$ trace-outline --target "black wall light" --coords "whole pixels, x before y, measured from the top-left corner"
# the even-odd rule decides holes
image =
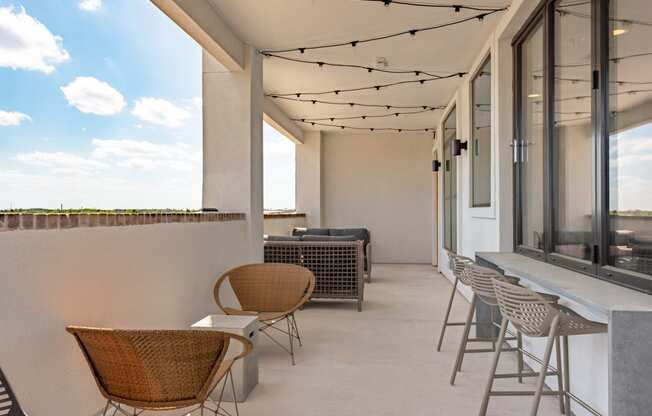
[[[441,162],[438,160],[433,160],[432,163],[432,171],[434,172],[438,172],[441,166]]]
[[[462,151],[463,150],[467,151],[468,147],[468,141],[462,143],[459,139],[455,139],[453,142],[453,155],[456,156],[460,156]]]

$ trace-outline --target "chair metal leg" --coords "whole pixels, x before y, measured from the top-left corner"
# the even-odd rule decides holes
[[[545,381],[547,371],[546,371],[549,365],[553,347],[554,345],[558,330],[559,316],[555,316],[551,324],[543,360],[542,368],[539,375],[530,413],[530,416],[535,416],[537,415],[541,397]]]
[[[571,390],[570,387],[570,374],[569,351],[569,347],[568,336],[563,336],[563,368],[564,388],[565,408],[565,412],[566,416],[571,416],[571,398],[569,394]],[[557,367],[562,367],[559,363]]]
[[[294,327],[294,332],[298,341],[300,347],[302,347],[302,342],[299,330],[294,314],[291,314],[290,316],[292,321],[293,329]]]
[[[452,308],[453,301],[457,291],[457,286],[459,279],[455,278],[449,301],[447,307],[444,318],[444,322],[443,322],[437,346],[438,353],[441,349],[445,332],[449,319],[450,312]]]
[[[517,367],[519,375],[518,380],[518,382],[522,384],[523,382],[523,376],[522,376],[524,368],[523,347],[522,335],[520,331],[518,329],[517,332],[517,346],[518,350],[517,357]]]
[[[294,351],[293,342],[294,337],[292,333],[292,331],[290,327],[291,326],[289,318],[286,318],[287,327],[287,331],[289,336],[290,348],[290,353],[291,357],[292,365],[295,365]]]
[[[235,408],[236,416],[239,416],[238,402],[236,389],[235,386],[233,375],[231,370],[230,369],[226,377],[229,377],[232,391],[234,406]]]
[[[493,385],[494,377],[496,373],[502,348],[498,347],[495,351],[491,369],[490,370],[489,376],[479,414],[479,416],[485,416],[488,408],[489,400]],[[503,318],[497,343],[499,345],[503,344],[508,324],[508,320],[505,318]]]
[[[558,389],[561,393],[564,391],[564,387],[562,377],[562,370],[563,366],[562,363],[561,342],[560,337],[556,336],[555,340],[556,360],[557,375]],[[564,398],[564,394],[562,393],[559,395],[559,399],[560,413],[565,414]]]
[[[451,376],[450,380],[450,384],[454,385],[457,372],[461,371],[461,366],[465,351],[467,347],[470,329],[472,320],[475,313],[475,309],[477,298],[473,293],[472,299],[466,321],[459,347],[456,359]]]

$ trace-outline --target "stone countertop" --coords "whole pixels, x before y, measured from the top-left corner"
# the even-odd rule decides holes
[[[509,252],[477,252],[476,256],[502,269],[506,274],[516,276],[531,282],[562,297],[584,306],[595,313],[608,318],[610,311],[647,311],[652,312],[652,296],[557,266],[530,258],[526,256]]]

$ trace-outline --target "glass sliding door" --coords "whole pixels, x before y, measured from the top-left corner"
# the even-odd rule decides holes
[[[457,252],[457,171],[456,158],[453,153],[453,142],[457,138],[456,119],[456,109],[454,106],[443,122],[444,136],[444,164],[443,166],[444,176],[443,180],[444,184],[444,210],[443,214],[444,218],[444,246],[448,251]]]
[[[609,30],[608,53],[608,128],[607,141],[607,199],[608,211],[607,226],[608,256],[603,276],[621,283],[652,290],[652,48],[649,43],[652,38],[652,25],[644,22],[652,22],[652,9],[649,0],[612,0],[609,7],[608,26]]]
[[[593,218],[594,196],[593,188],[594,154],[592,112],[591,21],[592,6],[590,2],[579,3],[575,0],[563,0],[554,2],[554,35],[553,54],[554,58],[553,99],[552,156],[553,224],[553,239],[552,252],[562,255],[552,261],[572,261],[566,265],[584,270],[594,267],[591,263],[593,245]],[[581,262],[571,262],[577,258]]]
[[[518,122],[516,143],[517,173],[517,181],[519,198],[517,202],[519,215],[517,227],[518,227],[517,244],[526,252],[533,250],[540,251],[544,250],[544,229],[543,200],[545,135],[544,122],[544,102],[546,95],[543,87],[544,83],[544,58],[543,25],[540,20],[518,45],[517,57],[518,73]]]
[[[472,139],[471,148],[472,156],[471,161],[472,179],[471,184],[472,194],[471,207],[487,207],[491,205],[491,131],[492,112],[491,99],[491,60],[489,56],[483,64],[471,83],[472,91]]]

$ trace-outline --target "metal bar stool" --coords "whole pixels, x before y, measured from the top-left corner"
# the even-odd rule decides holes
[[[607,331],[607,325],[587,320],[571,310],[538,293],[526,288],[493,278],[493,284],[499,308],[503,317],[498,341],[500,345],[504,340],[509,322],[523,334],[530,337],[547,337],[547,341],[544,356],[541,361],[542,369],[539,373],[536,390],[532,391],[496,391],[492,390],[501,351],[500,347],[496,350],[479,415],[485,416],[488,407],[490,396],[534,396],[530,413],[531,416],[537,416],[541,395],[559,395],[564,405],[561,412],[570,416],[570,398],[595,415],[600,416],[599,412],[570,392],[570,382],[568,344],[568,336],[575,335],[603,333]],[[563,383],[559,381],[559,391],[543,391],[545,377],[552,374],[548,371],[553,347],[556,342],[558,347],[557,354],[558,366],[563,367],[551,373],[563,373]],[[559,365],[561,358],[559,352],[559,338],[563,336],[563,366]]]
[[[473,264],[473,260],[467,257],[460,256],[455,253],[448,251],[449,263],[449,267],[453,272],[455,279],[447,306],[437,346],[437,352],[441,350],[446,328],[449,326],[461,326],[465,325],[465,322],[449,322],[449,317],[454,299],[457,292],[457,286],[459,282],[467,286],[470,286],[470,282],[466,276],[465,265],[468,264]]]
[[[465,274],[470,283],[473,293],[470,306],[452,374],[451,373],[450,384],[454,385],[457,373],[461,370],[463,360],[466,353],[487,353],[496,351],[496,339],[492,337],[488,339],[477,338],[474,340],[491,342],[493,348],[471,349],[468,348],[468,342],[473,340],[469,338],[470,328],[476,309],[476,305],[478,300],[490,306],[498,306],[492,282],[493,278],[517,284],[519,280],[517,277],[508,277],[495,270],[484,267],[471,263],[466,265]],[[514,351],[518,353],[517,369],[517,373],[503,374],[498,375],[502,378],[516,377],[521,383],[523,376],[523,355],[521,334],[517,330],[516,334],[509,333],[510,337],[506,337],[504,341],[517,340],[517,347],[505,347],[502,343],[498,343],[498,347],[503,351]],[[490,322],[491,326],[496,326],[494,318],[493,309],[492,307]],[[524,376],[531,376],[531,374],[527,374]]]

